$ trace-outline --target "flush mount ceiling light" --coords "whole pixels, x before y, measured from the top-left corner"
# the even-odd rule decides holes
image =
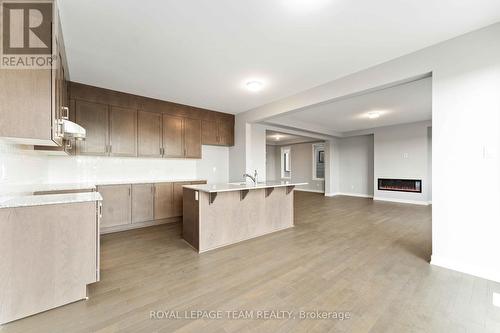
[[[367,115],[369,119],[376,119],[380,117],[381,116],[381,112],[379,111],[369,111]]]
[[[276,141],[279,141],[280,140],[282,136],[278,134],[277,133],[274,137]]]
[[[288,8],[298,12],[310,11],[314,10],[318,10],[328,4],[332,0],[282,0],[283,4]]]
[[[246,82],[245,85],[247,89],[253,92],[257,92],[261,90],[262,89],[264,85],[262,81],[256,80],[250,80]]]

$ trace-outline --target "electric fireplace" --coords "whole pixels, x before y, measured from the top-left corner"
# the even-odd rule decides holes
[[[410,179],[394,179],[378,178],[378,190],[387,191],[412,192],[415,193],[422,193],[422,180]]]

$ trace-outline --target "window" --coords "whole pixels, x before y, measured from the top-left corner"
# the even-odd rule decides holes
[[[313,174],[312,176],[313,180],[324,180],[325,170],[325,153],[324,144],[322,143],[320,144],[313,144],[312,147],[313,159],[313,163],[312,168]]]
[[[291,151],[290,147],[282,147],[281,150],[281,178],[290,179],[291,177],[291,157],[290,155]]]

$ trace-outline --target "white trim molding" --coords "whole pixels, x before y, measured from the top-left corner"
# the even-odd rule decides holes
[[[335,194],[338,196],[349,196],[354,197],[369,198],[373,198],[373,195],[364,194],[362,193],[351,193],[343,192],[339,192]]]
[[[421,205],[422,205],[426,206],[430,204],[426,201],[409,200],[403,199],[388,198],[380,197],[375,197],[374,195],[373,200],[380,201],[408,204]]]
[[[331,197],[338,196],[349,196],[354,197],[369,198],[373,198],[373,196],[372,195],[357,193],[350,193],[340,192],[337,192],[333,193],[325,193],[325,196]]]

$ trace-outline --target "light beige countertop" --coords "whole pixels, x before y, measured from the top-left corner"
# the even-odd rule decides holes
[[[309,183],[300,183],[284,181],[268,181],[266,182],[260,182],[256,184],[250,182],[250,183],[237,182],[233,183],[211,184],[189,185],[184,185],[183,187],[204,192],[212,193],[245,190],[261,189],[268,188],[293,186],[306,185]]]
[[[47,205],[56,204],[75,203],[79,202],[100,201],[102,200],[102,196],[97,192],[88,192],[86,193],[56,194],[38,195],[12,196],[0,197],[0,209],[5,208],[11,208],[33,206]]]
[[[200,179],[168,179],[163,178],[159,179],[116,180],[106,181],[95,181],[68,183],[51,183],[29,184],[10,185],[7,190],[0,192],[0,208],[6,208],[54,204],[90,201],[102,200],[102,198],[97,192],[87,192],[90,190],[96,191],[97,186],[104,185],[150,184],[155,183],[178,182],[200,181]],[[35,192],[68,191],[74,191],[82,190],[82,193],[51,194],[33,195]]]

